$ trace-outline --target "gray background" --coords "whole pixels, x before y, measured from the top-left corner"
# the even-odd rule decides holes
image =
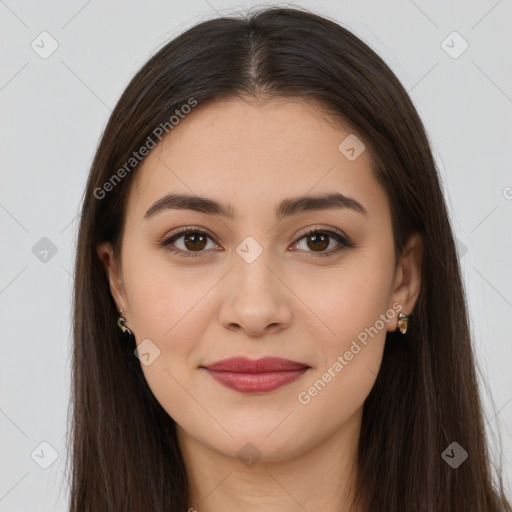
[[[0,477],[0,511],[66,511],[67,491],[63,481],[66,469],[66,421],[69,396],[70,322],[73,262],[79,204],[96,145],[114,104],[132,76],[158,47],[197,21],[264,3],[217,0],[100,2],[80,0],[47,2],[0,0],[1,64],[0,68],[1,148],[0,226],[2,235],[0,277],[0,319],[3,333],[1,365],[0,437],[2,445]],[[487,386],[483,386],[487,427],[495,457],[500,455],[494,440],[501,430],[507,486],[512,475],[512,388],[510,319],[512,315],[511,231],[512,203],[512,163],[510,155],[512,125],[511,0],[451,1],[394,0],[386,2],[357,0],[312,2],[290,2],[333,17],[377,51],[405,85],[426,126],[440,170],[460,252],[477,355]],[[59,46],[47,59],[39,55],[51,49],[51,40],[41,32],[47,31]],[[466,40],[470,47],[460,54]],[[456,30],[463,39],[450,35]]]

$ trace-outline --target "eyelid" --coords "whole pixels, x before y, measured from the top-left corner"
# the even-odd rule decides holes
[[[339,236],[343,240],[348,242],[348,237],[340,230],[334,227],[329,226],[327,227],[318,227],[315,225],[304,228],[296,236],[296,241],[312,233],[320,232],[329,234],[333,233]]]

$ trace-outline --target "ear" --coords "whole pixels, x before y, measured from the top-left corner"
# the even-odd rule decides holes
[[[398,303],[402,305],[401,313],[410,314],[414,310],[421,288],[421,271],[424,249],[423,240],[420,234],[415,231],[410,237],[404,249],[396,270],[392,294],[390,300],[389,307],[391,308],[394,303]],[[393,330],[397,328],[388,323],[388,330]]]
[[[116,304],[117,310],[123,309],[123,315],[126,319],[125,311],[127,311],[127,302],[122,275],[121,269],[114,257],[113,248],[111,242],[102,242],[97,247],[97,253],[99,258],[103,265],[110,288],[111,294]]]

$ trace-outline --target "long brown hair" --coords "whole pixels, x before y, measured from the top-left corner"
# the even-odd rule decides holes
[[[242,16],[225,17],[202,22],[183,33],[156,52],[132,79],[117,104],[104,131],[91,168],[83,200],[76,255],[74,295],[71,438],[71,512],[108,511],[186,511],[188,504],[188,481],[175,432],[175,422],[159,404],[146,383],[138,360],[134,355],[135,342],[122,339],[115,324],[118,316],[96,248],[100,242],[111,241],[119,258],[127,193],[139,165],[131,158],[162,125],[172,138],[170,118],[184,105],[229,98],[299,98],[315,100],[324,106],[326,116],[350,126],[370,151],[373,172],[387,194],[391,209],[396,258],[400,255],[411,232],[422,234],[426,256],[422,263],[422,287],[407,335],[388,333],[381,368],[374,386],[364,404],[355,489],[356,505],[367,512],[512,512],[504,493],[501,474],[493,475],[486,439],[464,291],[456,248],[439,177],[422,121],[402,85],[381,58],[356,36],[335,22],[305,10],[273,7]],[[469,453],[468,459],[454,470],[441,455],[455,441]]]

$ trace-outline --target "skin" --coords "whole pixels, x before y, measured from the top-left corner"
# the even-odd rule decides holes
[[[220,101],[197,106],[146,158],[137,172],[127,203],[120,262],[115,259],[109,242],[97,247],[115,301],[138,343],[149,338],[161,353],[149,366],[140,364],[150,388],[164,409],[174,418],[190,484],[191,504],[200,512],[223,510],[261,511],[347,510],[355,468],[363,404],[373,386],[381,363],[386,333],[397,329],[397,303],[405,314],[412,312],[419,293],[422,239],[414,233],[396,269],[390,211],[386,194],[374,179],[368,150],[351,162],[337,148],[351,130],[339,128],[311,101],[282,99],[262,102]],[[199,366],[234,356],[259,357],[276,356],[304,363],[312,367],[297,380],[269,393],[243,394],[219,384]],[[338,191],[359,201],[368,211],[368,217],[348,208],[305,212],[276,221],[273,209],[282,199]],[[144,220],[145,211],[168,192],[206,196],[233,206],[235,220],[188,210],[166,210]],[[349,349],[359,333],[372,326],[388,309],[396,313],[361,349],[306,405],[298,402],[298,394],[308,390]],[[158,245],[163,238],[188,225],[211,233],[198,258],[180,256]],[[309,237],[300,238],[306,227],[341,230],[356,246],[325,257],[317,255],[340,246],[335,238],[317,250]],[[235,250],[250,235],[264,250],[254,262],[248,264]],[[197,247],[182,236],[173,242],[176,249],[197,253]],[[249,442],[244,451],[261,458],[252,466],[236,454]]]

